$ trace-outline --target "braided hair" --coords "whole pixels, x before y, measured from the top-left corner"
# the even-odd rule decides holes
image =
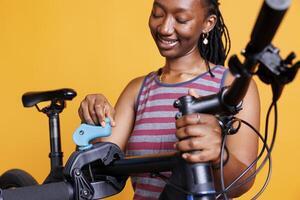
[[[201,55],[204,59],[206,63],[206,65],[211,76],[214,77],[213,73],[211,71],[209,66],[209,62],[219,65],[224,65],[224,63],[227,57],[231,47],[231,43],[229,35],[229,32],[226,25],[225,26],[224,20],[219,8],[219,4],[218,0],[201,0],[206,8],[207,11],[206,16],[214,15],[217,17],[217,21],[214,28],[210,31],[208,37],[207,36],[208,43],[207,45],[203,44],[204,34],[203,32],[198,42],[198,48]]]

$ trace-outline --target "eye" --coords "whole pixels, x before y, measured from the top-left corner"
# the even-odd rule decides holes
[[[158,13],[152,12],[152,16],[155,18],[159,18],[164,16],[163,15],[162,13]]]
[[[181,24],[186,24],[188,21],[189,20],[177,19],[176,20],[177,22]]]
[[[162,9],[157,7],[154,7],[152,10],[152,16],[155,18],[159,18],[164,16],[164,13]]]
[[[191,21],[189,19],[181,17],[177,17],[176,20],[177,22],[181,24],[185,24],[189,21]]]

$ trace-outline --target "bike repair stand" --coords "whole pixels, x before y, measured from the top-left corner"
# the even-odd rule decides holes
[[[116,144],[106,142],[94,144],[94,145],[89,142],[96,138],[109,136],[111,133],[111,127],[107,118],[105,127],[82,124],[76,129],[73,135],[73,140],[78,147],[78,151],[74,152],[70,157],[64,169],[64,174],[67,179],[74,183],[75,193],[75,200],[87,200],[104,198],[119,193],[125,186],[128,176],[120,176],[118,177],[100,174],[92,170],[95,169],[100,169],[111,164],[116,160],[124,158],[124,154]]]

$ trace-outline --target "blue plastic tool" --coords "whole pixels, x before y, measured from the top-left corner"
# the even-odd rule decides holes
[[[106,124],[105,127],[92,125],[86,124],[81,124],[75,131],[73,135],[73,140],[80,150],[83,150],[90,149],[93,145],[89,142],[96,138],[111,136],[111,128],[110,121],[107,117],[105,120]]]

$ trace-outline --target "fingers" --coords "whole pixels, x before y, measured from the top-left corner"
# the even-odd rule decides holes
[[[105,115],[109,118],[111,126],[115,126],[116,124],[114,119],[115,113],[115,111],[111,105],[109,109],[105,109]]]
[[[196,98],[199,98],[201,96],[199,95],[198,95],[194,89],[189,89],[188,91],[188,95],[192,96]]]
[[[82,101],[78,110],[79,115],[82,122],[85,123],[91,124],[94,125],[95,123],[92,118],[89,111],[88,103],[86,101]]]
[[[91,104],[91,109],[89,110],[93,111],[94,117],[99,122],[97,123],[104,127],[105,125],[105,111],[106,103],[107,103],[105,99],[101,98],[96,98],[93,104]]]
[[[219,160],[221,148],[221,141],[218,137],[214,138],[208,137],[191,137],[191,138],[180,141],[175,144],[177,150],[181,152],[183,152],[182,157],[186,160],[190,162],[202,162]]]
[[[81,120],[82,123],[84,120],[83,112],[82,109],[83,109],[82,106],[83,105],[81,105],[78,110],[78,114]]]
[[[192,137],[176,142],[175,147],[176,145],[176,149],[182,152],[186,152],[202,150],[207,150],[216,149],[214,148],[220,149],[221,145],[221,138],[217,136],[210,137],[212,136],[210,136],[206,135],[202,137]]]
[[[217,120],[213,115],[205,114],[194,113],[192,114],[186,115],[176,120],[176,127],[177,129],[183,127],[190,125],[203,124],[219,125]]]
[[[194,113],[192,114],[186,115],[176,120],[176,136],[179,141],[175,145],[175,147],[178,151],[183,152],[183,158],[190,162],[194,162],[213,161],[218,159],[220,155],[220,151],[222,142],[222,136],[220,127],[218,122],[215,116],[207,114]]]
[[[215,152],[207,150],[205,151],[199,151],[191,153],[183,153],[182,156],[186,161],[194,163],[205,162],[207,162],[218,159],[220,152],[215,153]]]
[[[99,124],[104,127],[105,125],[105,117],[109,118],[112,126],[115,126],[114,116],[115,112],[114,109],[109,103],[105,97],[101,94],[90,94],[92,95],[87,95],[83,101],[82,101],[78,110],[78,112],[79,116],[82,121],[82,122],[90,124],[95,125]]]
[[[96,98],[88,96],[87,99],[88,108],[89,114],[92,119],[94,123],[95,124],[99,124],[104,125],[101,123],[103,123],[104,114],[102,110],[102,109],[97,110],[94,108],[98,105],[96,104],[97,102],[97,96]],[[103,117],[99,117],[99,116],[103,116]],[[101,114],[98,113],[101,112]]]
[[[106,101],[103,102],[95,103],[95,107],[96,113],[100,122],[101,126],[105,127],[105,118],[109,118],[111,127],[112,126],[115,126],[115,122],[114,118],[115,112],[114,108]]]
[[[200,125],[202,124],[198,124],[196,125],[192,125],[183,127],[176,130],[176,137],[180,140],[182,140],[191,137],[203,137],[207,134],[205,133],[211,132],[211,128],[206,126]]]
[[[181,117],[182,118],[176,120],[176,137],[180,140],[182,140],[191,137],[202,137],[206,135],[210,135],[211,136],[216,135],[220,136],[221,134],[221,130],[218,122],[216,118],[212,115],[211,115],[195,113],[193,114],[188,115]]]

